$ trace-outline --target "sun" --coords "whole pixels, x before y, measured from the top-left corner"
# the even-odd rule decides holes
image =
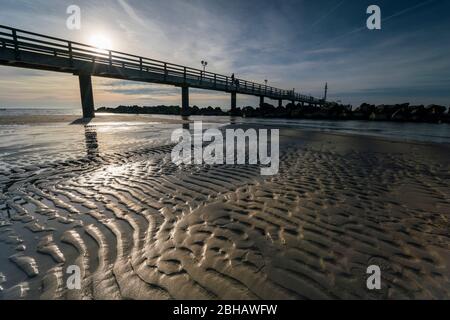
[[[110,37],[103,33],[95,33],[97,34],[92,34],[89,40],[89,43],[93,46],[94,46],[100,49],[111,49],[112,45],[112,41]]]

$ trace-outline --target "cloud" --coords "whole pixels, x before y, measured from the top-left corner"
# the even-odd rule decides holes
[[[135,11],[126,1],[127,0],[117,0],[119,4],[125,11],[131,19],[132,19],[140,25],[140,26],[145,27],[146,25],[145,21],[141,19],[137,13]]]
[[[320,23],[325,20],[329,17],[338,9],[344,4],[346,0],[341,0],[336,6],[332,7],[332,9],[327,12],[322,16],[314,22],[312,23],[310,27],[312,28],[316,26]]]
[[[348,50],[344,48],[334,47],[327,47],[329,48],[324,48],[312,50],[308,50],[304,52],[307,54],[331,54],[340,53]]]

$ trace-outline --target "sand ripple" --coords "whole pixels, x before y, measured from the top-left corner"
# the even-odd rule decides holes
[[[177,167],[170,162],[171,146],[144,148],[122,153],[92,153],[85,157],[0,173],[0,238],[1,264],[0,284],[5,290],[0,293],[2,298],[81,299],[251,299],[450,298],[450,222],[449,164],[393,152],[381,153],[353,150],[344,154],[329,148],[288,143],[282,149],[280,174],[272,178],[261,177],[257,166]],[[366,267],[376,263],[382,268],[383,290],[374,293],[366,289]],[[82,278],[82,290],[66,290],[66,269],[69,265],[79,265]]]

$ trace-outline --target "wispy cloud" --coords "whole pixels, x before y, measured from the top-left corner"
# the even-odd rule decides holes
[[[341,53],[347,51],[347,49],[338,47],[327,47],[329,48],[324,48],[312,50],[306,50],[305,53],[308,54],[332,54]]]
[[[128,15],[128,16],[140,25],[140,26],[145,27],[146,25],[145,21],[141,19],[134,9],[125,1],[127,0],[117,0],[119,4]]]
[[[316,26],[327,19],[329,17],[335,12],[344,4],[346,0],[341,0],[337,5],[333,7],[318,19],[314,22],[311,24],[311,28],[315,27]]]

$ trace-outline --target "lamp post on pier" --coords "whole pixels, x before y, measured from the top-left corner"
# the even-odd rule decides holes
[[[208,65],[208,62],[203,60],[202,59],[201,64],[203,67],[203,74],[204,74],[206,70],[206,66]]]

